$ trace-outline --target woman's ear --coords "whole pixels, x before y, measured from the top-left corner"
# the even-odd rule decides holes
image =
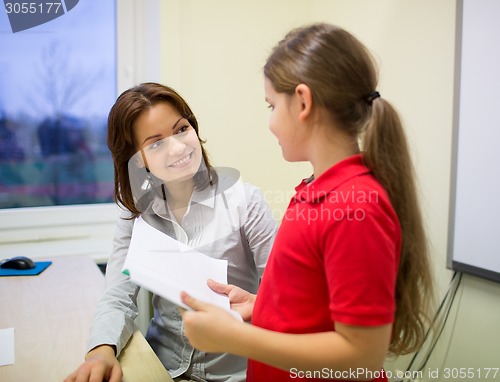
[[[139,154],[139,153],[134,155],[137,157],[135,158],[136,166],[139,168],[144,168],[145,166],[145,165],[142,154],[143,153]]]
[[[299,102],[300,106],[299,116],[300,120],[304,121],[311,115],[312,107],[312,94],[310,88],[306,84],[300,83],[302,84],[297,85],[295,89],[295,94]]]

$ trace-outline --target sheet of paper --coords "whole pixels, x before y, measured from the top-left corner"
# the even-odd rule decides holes
[[[14,328],[8,328],[4,329],[0,329],[0,366],[10,365],[14,364],[15,360],[14,343]]]
[[[132,281],[158,295],[173,302],[178,305],[187,308],[181,301],[180,296],[181,291],[185,291],[197,299],[211,303],[229,311],[238,318],[239,314],[231,310],[228,297],[212,291],[207,284],[207,280],[210,278],[221,283],[227,283],[227,260],[214,259],[197,251],[154,228],[139,217],[135,221],[131,240],[126,260],[123,269],[128,272]]]

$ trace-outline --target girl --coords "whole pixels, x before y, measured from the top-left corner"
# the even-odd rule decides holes
[[[193,346],[206,351],[226,351],[250,358],[247,381],[286,381],[302,377],[313,380],[328,379],[388,380],[382,368],[387,353],[404,354],[415,350],[422,344],[432,287],[426,239],[418,203],[412,166],[403,129],[396,111],[377,91],[377,73],[368,50],[348,32],[329,24],[316,24],[291,31],[273,50],[264,68],[266,100],[271,107],[270,130],[277,137],[286,161],[310,161],[314,174],[298,186],[282,220],[257,297],[232,285],[210,284],[213,290],[228,294],[233,305],[252,325],[239,322],[221,310],[182,293],[183,301],[195,310],[182,312],[187,336]]]
[[[115,198],[123,211],[116,228],[113,251],[107,263],[106,276],[106,287],[93,323],[85,362],[65,381],[121,381],[122,373],[117,357],[135,330],[134,321],[137,315],[136,297],[139,289],[122,271],[136,217],[141,216],[148,224],[209,256],[228,260],[228,281],[255,293],[273,241],[277,225],[260,191],[255,187],[241,182],[236,171],[223,171],[212,167],[199,135],[198,122],[185,100],[171,88],[155,83],[145,83],[126,91],[119,97],[110,112],[108,122],[108,143],[115,166]],[[207,353],[194,350],[185,338],[178,309],[173,303],[153,294],[154,315],[149,326],[146,338],[162,362],[175,380],[218,381],[245,381],[246,359],[232,355]]]

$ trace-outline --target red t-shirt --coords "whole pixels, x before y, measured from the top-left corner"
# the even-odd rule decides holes
[[[334,331],[334,322],[363,326],[384,325],[393,322],[395,310],[395,288],[398,264],[401,247],[401,235],[399,222],[386,192],[363,163],[361,155],[355,155],[333,166],[311,183],[305,180],[298,186],[284,216],[265,270],[253,312],[252,324],[273,331],[288,333],[309,333]],[[344,374],[328,369],[306,372],[293,369],[286,372],[250,359],[247,375],[247,382],[288,381],[304,378],[311,381],[321,381],[326,375],[331,379],[347,379]],[[365,374],[381,381],[387,381],[382,370],[380,375]]]

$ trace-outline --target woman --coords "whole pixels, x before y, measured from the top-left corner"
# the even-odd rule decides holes
[[[117,358],[135,329],[133,321],[137,315],[136,297],[138,289],[122,271],[135,219],[140,216],[150,225],[209,256],[228,260],[228,281],[248,290],[256,292],[274,237],[277,225],[260,191],[254,186],[242,183],[236,170],[220,170],[212,167],[199,135],[197,120],[185,100],[171,88],[155,83],[145,83],[126,91],[119,97],[110,112],[108,122],[108,144],[114,161],[115,179],[115,200],[124,210],[117,224],[112,253],[108,261],[106,273],[106,288],[93,323],[85,362],[65,381],[107,380],[121,382],[122,372]],[[176,381],[192,380],[201,381],[245,381],[246,359],[227,354],[199,352],[192,348],[185,337],[178,307],[157,295],[153,295],[154,316],[149,326],[146,338],[162,362]]]

